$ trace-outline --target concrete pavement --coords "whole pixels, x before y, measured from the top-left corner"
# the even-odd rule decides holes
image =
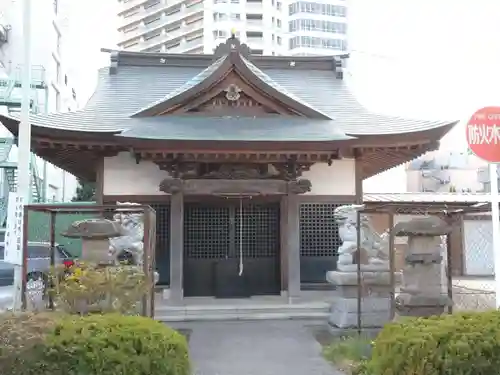
[[[283,321],[243,321],[221,322],[199,322],[170,324],[175,328],[192,330],[190,337],[190,351],[196,375],[341,375],[342,373],[336,370],[326,361],[321,357],[321,347],[314,337],[312,329],[307,326],[307,322],[292,320]]]

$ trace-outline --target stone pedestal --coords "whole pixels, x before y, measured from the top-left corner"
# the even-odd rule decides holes
[[[400,294],[396,299],[396,309],[399,316],[416,316],[425,317],[442,314],[450,302],[447,295],[443,294],[442,255],[442,241],[440,236],[448,234],[451,230],[445,222],[436,217],[414,218],[407,222],[398,223],[394,228],[394,236],[408,236],[408,253],[405,257],[405,265],[403,269],[403,281]]]
[[[390,271],[372,271],[363,269],[361,273],[361,326],[364,328],[376,328],[381,327],[386,323],[391,320],[391,292],[393,288],[391,285]],[[359,297],[358,280],[357,272],[329,271],[326,276],[327,281],[337,287],[334,292],[335,298],[330,308],[329,325],[340,328],[356,328],[358,325],[358,301]],[[396,283],[400,277],[400,274],[396,274]]]
[[[82,260],[94,263],[104,264],[111,263],[113,259],[110,254],[109,247],[109,243],[108,239],[104,240],[82,239],[82,251],[81,258]]]

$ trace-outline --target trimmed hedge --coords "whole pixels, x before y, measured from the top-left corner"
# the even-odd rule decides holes
[[[163,324],[148,318],[133,316],[124,316],[116,314],[82,316],[66,316],[58,321],[44,337],[45,338],[31,349],[29,362],[19,361],[11,368],[9,374],[14,375],[152,375],[187,375],[191,373],[186,339],[180,334]]]
[[[375,341],[371,358],[366,365],[366,372],[371,375],[498,375],[500,370],[500,310],[480,313],[460,313],[428,318],[406,319],[399,322],[386,325]]]

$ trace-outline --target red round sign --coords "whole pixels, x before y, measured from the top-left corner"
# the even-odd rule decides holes
[[[500,163],[500,107],[485,107],[475,112],[467,124],[466,129],[466,137],[469,148],[475,155],[484,160],[493,163]]]

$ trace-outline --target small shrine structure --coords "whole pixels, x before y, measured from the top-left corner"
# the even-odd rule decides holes
[[[440,139],[456,124],[451,121],[425,121],[372,113],[358,102],[343,80],[342,63],[348,56],[256,56],[233,35],[210,55],[168,54],[110,51],[111,64],[100,70],[97,88],[85,108],[75,112],[32,116],[32,149],[39,156],[79,177],[96,183],[98,203],[133,202],[152,205],[157,215],[156,265],[160,276],[159,284],[170,285],[170,298],[179,300],[186,296],[237,297],[282,294],[292,299],[300,295],[300,291],[325,281],[326,272],[335,269],[341,241],[334,215],[334,209],[344,204],[362,203],[362,180],[438,148]],[[15,137],[19,133],[19,117],[0,115],[0,120]]]

